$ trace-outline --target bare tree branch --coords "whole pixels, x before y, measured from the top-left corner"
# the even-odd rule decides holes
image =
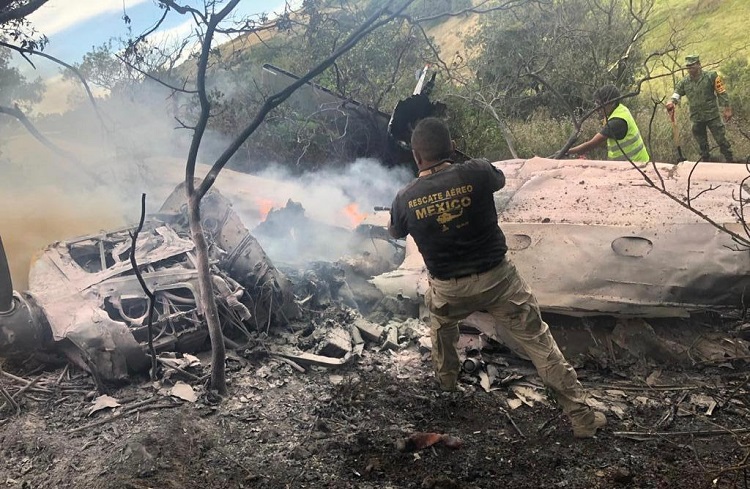
[[[159,20],[148,30],[144,32],[137,37],[133,41],[128,42],[128,46],[125,51],[127,53],[131,52],[131,50],[136,50],[138,45],[143,41],[151,34],[157,30],[162,24],[166,18],[169,12],[169,9],[165,8],[163,14]]]
[[[0,113],[14,117],[24,126],[29,133],[43,145],[54,153],[75,164],[75,169],[78,170],[82,167],[80,160],[73,154],[59,147],[42,134],[24,114],[17,105],[13,107],[0,106]],[[95,182],[100,185],[104,185],[106,183],[98,174],[91,172],[85,173]]]
[[[469,102],[489,112],[498,124],[504,139],[513,158],[519,158],[518,153],[517,153],[510,128],[506,120],[502,118],[500,114],[496,109],[494,105],[495,99],[487,101],[481,92],[475,92],[472,97],[469,97],[458,94],[449,94],[449,96],[461,99]]]
[[[142,75],[146,78],[151,80],[173,91],[188,94],[196,94],[199,92],[196,90],[189,90],[185,88],[187,81],[185,80],[182,87],[178,87],[174,85],[172,85],[153,75],[133,64],[128,60],[117,54],[115,54],[115,57],[128,67],[134,70]]]
[[[200,215],[200,203],[204,193],[196,192],[194,178],[197,155],[210,115],[210,103],[206,91],[206,73],[215,30],[218,25],[238,4],[240,0],[230,0],[222,10],[208,18],[205,33],[202,40],[202,46],[197,75],[197,87],[201,111],[195,127],[186,165],[186,174],[185,181],[190,232],[196,247],[200,302],[208,327],[212,350],[211,386],[221,395],[227,394],[225,366],[226,348],[218,314],[208,260],[208,245],[202,226]]]
[[[104,121],[92,92],[87,82],[78,69],[71,65],[55,57],[34,49],[24,48],[0,41],[0,46],[5,47],[23,54],[30,54],[43,57],[63,66],[73,72],[81,82],[93,107],[99,121],[103,128],[108,129]]]
[[[136,249],[138,236],[143,227],[145,218],[145,212],[146,194],[142,192],[141,201],[141,210],[139,223],[134,232],[130,234],[131,239],[130,260],[133,271],[142,289],[147,296],[149,301],[148,306],[148,321],[147,319],[148,346],[151,358],[151,365],[150,376],[151,380],[156,380],[157,366],[157,357],[153,342],[153,332],[152,328],[153,322],[153,316],[156,298],[154,294],[148,287],[143,278],[136,259]]]
[[[180,5],[176,2],[172,0],[158,0],[160,4],[173,9],[177,12],[184,15],[189,14],[199,18],[203,22],[207,24],[209,23],[204,13],[192,7]]]
[[[408,7],[415,0],[407,0],[397,11],[378,21],[380,17],[384,15],[394,0],[389,0],[384,6],[380,8],[373,14],[357,29],[349,37],[334,53],[302,77],[283,90],[269,97],[261,108],[253,121],[246,127],[217,160],[201,183],[198,194],[202,197],[209,190],[221,170],[242,144],[257,128],[263,121],[268,113],[287,99],[292,93],[324,71],[334,63],[336,59],[350,50],[356,45],[358,41],[374,30],[390,22]],[[188,163],[194,173],[197,148],[191,148],[191,157]],[[204,122],[201,134],[205,129]],[[201,123],[199,118],[198,128]]]

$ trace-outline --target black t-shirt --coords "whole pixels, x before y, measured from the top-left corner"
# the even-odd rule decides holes
[[[614,117],[615,118],[610,118],[600,132],[604,136],[611,139],[622,140],[626,136],[628,129],[628,125],[626,121],[622,118]]]
[[[440,279],[453,278],[486,271],[500,263],[507,250],[505,238],[498,224],[493,194],[504,186],[505,178],[503,173],[485,160],[471,160],[461,164],[454,164],[444,170],[416,179],[398,192],[391,207],[391,231],[398,237],[412,235],[431,275]]]

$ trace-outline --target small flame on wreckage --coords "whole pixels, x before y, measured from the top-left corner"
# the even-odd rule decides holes
[[[366,219],[367,215],[365,212],[360,211],[358,204],[356,202],[352,202],[341,209],[340,213],[345,216],[346,220],[345,222],[349,224],[351,228],[355,228]],[[271,211],[275,209],[279,209],[284,207],[285,205],[271,199],[263,198],[257,198],[256,200],[257,210],[260,222],[265,221]]]
[[[256,202],[258,206],[259,219],[261,222],[265,220],[272,209],[280,207],[275,201],[270,199],[258,198]]]
[[[348,218],[352,228],[354,228],[362,222],[367,216],[367,214],[360,211],[358,207],[357,203],[353,202],[345,206],[342,210],[343,214]]]

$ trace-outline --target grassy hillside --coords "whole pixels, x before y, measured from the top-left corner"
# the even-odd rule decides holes
[[[676,31],[681,42],[687,52],[679,54],[699,53],[708,62],[738,55],[743,55],[750,58],[750,39],[747,35],[747,22],[750,17],[750,0],[654,0],[654,6],[649,22],[652,29],[645,41],[647,51],[662,48],[669,40],[671,34]],[[476,26],[477,15],[457,17],[429,28],[428,33],[433,36],[440,45],[444,54],[453,54],[463,47],[457,42],[460,36]]]
[[[680,56],[694,52],[700,54],[705,64],[738,55],[748,57],[750,41],[747,35],[747,22],[750,17],[750,1],[746,0],[656,0],[651,20],[654,30],[646,40],[647,49],[656,49],[665,45],[673,31],[678,31],[687,51]]]

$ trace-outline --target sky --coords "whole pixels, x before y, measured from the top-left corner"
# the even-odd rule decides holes
[[[71,64],[80,62],[84,54],[105,43],[112,38],[127,37],[128,27],[123,19],[125,15],[130,18],[132,33],[136,35],[151,28],[163,13],[155,0],[50,0],[28,18],[38,31],[46,35],[50,41],[44,52]],[[242,0],[233,13],[236,18],[264,12],[269,14],[283,10],[283,0]],[[190,33],[193,23],[191,17],[172,11],[155,35],[161,37]],[[58,73],[58,68],[54,63],[35,58],[36,72],[25,62],[20,65],[25,75],[48,77]],[[191,6],[202,9],[203,0],[178,0],[178,4]]]

